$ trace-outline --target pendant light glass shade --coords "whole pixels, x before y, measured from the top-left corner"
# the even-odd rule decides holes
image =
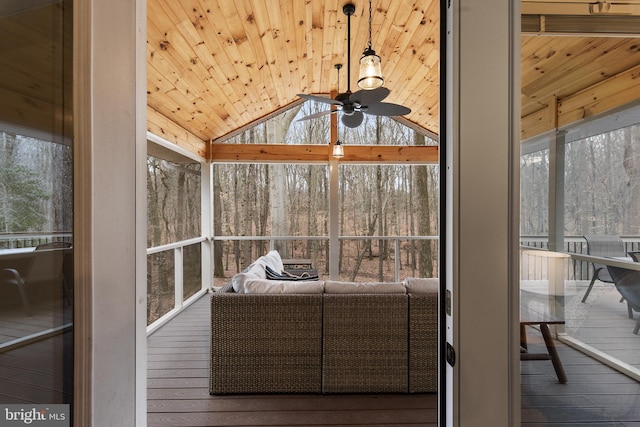
[[[379,56],[369,47],[363,52],[363,56],[361,57],[360,62],[358,85],[361,89],[370,90],[381,87],[384,83],[381,70],[381,61]]]
[[[339,140],[334,144],[333,149],[333,157],[337,158],[341,158],[344,157],[344,151],[342,143]]]
[[[369,0],[369,20],[368,25],[369,35],[368,46],[364,51],[360,61],[358,85],[362,90],[370,90],[379,88],[384,84],[384,80],[382,76],[381,67],[381,61],[379,57],[372,48],[372,0]]]

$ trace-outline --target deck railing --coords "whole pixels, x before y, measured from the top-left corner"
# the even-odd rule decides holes
[[[387,246],[383,252],[384,262],[383,281],[399,281],[404,276],[416,275],[415,262],[409,259],[411,251],[416,249],[411,247],[412,243],[423,241],[431,242],[431,253],[434,260],[432,275],[437,275],[438,241],[438,236],[339,236],[339,240],[343,245],[343,251],[350,251],[349,256],[342,254],[341,260],[349,258],[349,264],[341,261],[340,275],[350,275],[355,268],[354,263],[361,251],[366,251],[366,259],[379,258],[381,249],[377,246],[374,251],[366,248],[371,247],[373,242],[379,246],[381,241]],[[276,249],[280,250],[283,258],[310,259],[314,267],[321,273],[328,273],[327,247],[325,243],[329,241],[329,236],[217,236],[212,239],[225,245],[224,252],[229,254],[234,251],[228,245],[236,245],[242,242],[264,242],[263,246],[258,244],[254,245],[261,252]],[[378,280],[377,271],[372,277],[370,272],[363,271],[358,276],[367,276],[366,280]],[[248,265],[237,264],[237,270],[231,269],[229,274],[234,274]],[[319,242],[323,242],[324,246],[320,247]],[[257,257],[256,253],[249,258]],[[254,261],[250,258],[247,262]]]
[[[217,236],[209,239],[204,237],[192,239],[147,249],[147,292],[148,300],[147,333],[151,334],[219,281],[226,282],[235,274],[247,266],[231,257],[239,257],[241,241],[252,243],[252,255],[248,255],[245,263],[249,263],[259,256],[272,249],[277,249],[283,245],[287,258],[297,258],[310,259],[320,273],[327,271],[327,246],[328,236]],[[384,281],[400,281],[402,276],[407,277],[416,274],[415,263],[408,262],[406,254],[410,251],[412,242],[425,241],[431,242],[431,252],[434,259],[433,271],[437,273],[437,236],[342,236],[338,239],[345,244],[353,244],[351,250],[361,250],[372,242],[389,242],[384,263]],[[214,248],[216,242],[227,246],[222,248],[225,267],[225,278],[215,279],[210,283],[205,283],[206,271],[209,266],[201,254],[212,253],[202,248]],[[360,272],[358,280],[378,280]],[[343,266],[342,271],[348,272],[349,267]],[[320,242],[326,244],[321,247]],[[234,248],[229,245],[239,246]],[[366,256],[372,256],[370,252]]]
[[[209,284],[204,283],[204,278],[208,276],[205,270],[207,264],[203,262],[203,245],[208,245],[208,241],[205,237],[201,237],[147,249],[147,330],[149,334],[163,324],[209,289]]]
[[[613,284],[596,281],[591,293],[590,283],[593,272],[593,263],[640,271],[640,263],[615,258],[588,255],[586,240],[581,236],[565,237],[566,246],[562,252],[546,252],[547,242],[546,237],[523,236],[521,240],[520,286],[521,301],[525,300],[530,304],[534,304],[566,322],[557,328],[557,338],[565,344],[599,361],[639,382],[640,380],[640,365],[636,359],[638,337],[633,331],[637,319],[632,318],[630,309]],[[640,236],[621,236],[626,252],[637,251],[640,246]]]
[[[35,247],[41,244],[50,243],[56,241],[61,241],[69,243],[73,243],[73,234],[69,231],[63,231],[61,232],[49,232],[27,233],[0,233],[0,249],[19,249]]]
[[[522,257],[520,267],[521,279],[535,280],[544,279],[546,274],[546,262],[543,258],[535,257]],[[565,269],[565,280],[590,280],[592,273],[592,263],[572,256],[568,261],[569,265]],[[565,236],[564,241],[564,252],[570,254],[587,255],[587,243],[583,236]],[[548,238],[545,236],[521,236],[520,241],[522,251],[530,248],[548,250]],[[621,236],[627,252],[640,250],[640,236]]]

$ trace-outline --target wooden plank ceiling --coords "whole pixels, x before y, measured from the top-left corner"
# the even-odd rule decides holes
[[[70,143],[72,134],[72,91],[63,89],[71,87],[72,52],[72,18],[71,9],[64,10],[60,1],[48,0],[1,0],[0,5],[0,121],[3,130],[37,137],[50,138],[53,134],[56,142]],[[61,131],[65,134],[63,139],[57,138]]]
[[[346,0],[148,0],[148,130],[197,153],[205,153],[210,141],[223,141],[228,135],[299,101],[298,93],[323,94],[347,89],[346,66],[341,70],[339,83],[334,65],[347,62],[347,18],[341,11]],[[640,99],[640,0],[619,0],[612,2],[577,0],[526,0],[522,2],[523,23],[522,52],[522,138],[526,138]],[[51,109],[70,119],[69,101],[61,96],[61,85],[69,85],[70,75],[62,79],[47,62],[60,47],[61,38],[52,42],[51,36],[61,31],[52,27],[51,10],[61,7],[58,0],[12,0],[0,7],[0,74],[0,121],[49,133]],[[373,1],[372,23],[372,47],[381,56],[385,86],[392,91],[387,100],[411,107],[407,122],[438,135],[439,0]],[[368,40],[368,1],[354,0],[356,11],[351,20],[351,90],[356,91],[357,63]]]
[[[298,101],[297,93],[327,94],[339,87],[342,92],[348,87],[345,68],[338,83],[335,64],[347,62],[347,19],[342,10],[345,0],[310,1],[288,0],[148,0],[148,99],[150,131],[166,132],[173,138],[197,141],[223,141],[227,135]],[[619,1],[612,7],[600,1],[595,6],[580,0],[538,0],[523,2],[523,21],[535,25],[522,36],[522,134],[525,138],[637,99],[640,70],[640,40],[629,34],[598,34],[598,23],[585,29],[569,18],[579,15],[597,18],[601,24],[614,17],[640,14],[637,0]],[[385,84],[391,91],[388,101],[408,106],[413,110],[405,119],[421,128],[438,135],[439,1],[419,0],[396,2],[373,0],[372,46],[381,57]],[[351,90],[356,91],[357,63],[368,38],[368,1],[355,0],[356,11],[351,20]],[[557,17],[559,13],[566,30],[546,34],[544,10]]]
[[[342,10],[345,0],[312,1],[290,0],[182,0],[148,0],[148,102],[151,120],[164,116],[203,141],[222,139],[236,130],[299,101],[298,93],[327,94],[339,88],[342,93],[347,90],[347,19]],[[372,48],[381,56],[386,87],[392,91],[386,101],[411,106],[410,121],[436,133],[438,128],[438,0],[415,0],[411,2],[392,2],[375,0],[372,12]],[[351,18],[351,91],[357,91],[357,63],[368,40],[369,5],[365,0],[355,0],[356,12]],[[339,82],[335,66],[344,63]]]
[[[548,131],[601,114],[640,100],[640,0],[595,1],[573,0],[522,0],[522,19],[521,70],[521,138],[527,139]]]

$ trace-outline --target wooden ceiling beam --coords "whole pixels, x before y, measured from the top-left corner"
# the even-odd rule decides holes
[[[336,160],[331,158],[327,145],[309,144],[292,145],[288,144],[232,144],[220,143],[211,145],[211,154],[209,159],[213,162],[234,162],[301,163],[326,163],[330,160]],[[379,146],[347,145],[344,150],[346,155],[338,161],[342,163],[385,164],[438,164],[438,146]]]
[[[521,138],[524,140],[551,130],[568,125],[593,116],[604,113],[637,101],[640,97],[640,87],[637,82],[640,77],[640,66],[636,66],[576,93],[561,99],[551,95],[543,107],[522,117],[521,126]]]

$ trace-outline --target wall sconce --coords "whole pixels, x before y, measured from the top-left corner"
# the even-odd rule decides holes
[[[337,158],[341,158],[344,157],[344,151],[342,143],[338,140],[337,140],[334,145],[333,148],[333,157]]]
[[[381,71],[381,60],[372,48],[372,4],[371,0],[369,2],[369,36],[368,47],[364,50],[363,55],[360,60],[359,75],[358,85],[361,89],[370,90],[378,88],[382,86],[384,82]]]

